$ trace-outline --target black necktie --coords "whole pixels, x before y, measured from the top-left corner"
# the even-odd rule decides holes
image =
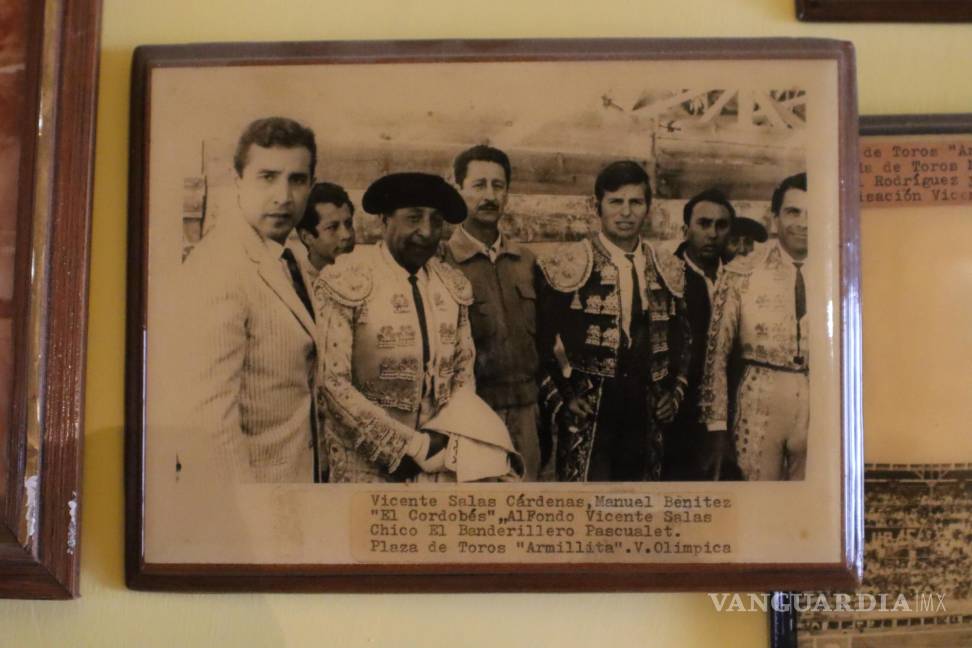
[[[802,272],[802,262],[793,262],[796,269],[795,290],[795,311],[797,323],[796,339],[797,341],[797,355],[794,359],[798,364],[802,364],[803,360],[801,349],[801,328],[800,321],[806,314],[807,309],[806,300],[806,290],[805,281]]]
[[[430,351],[429,340],[424,303],[418,287],[418,278],[416,274],[411,274],[408,279],[411,285],[413,298],[417,312],[422,339],[423,361],[423,376],[427,368],[430,357]]]
[[[641,324],[641,317],[643,313],[643,306],[640,288],[640,283],[637,270],[634,259],[634,253],[626,253],[625,256],[630,264],[631,268],[632,290],[631,309],[629,327],[629,335],[625,335],[622,330],[622,341],[625,347],[631,346],[636,338]]]
[[[310,314],[312,319],[316,320],[313,307],[304,281],[295,257],[291,249],[285,247],[282,256],[286,263],[291,277],[294,288],[299,298]]]

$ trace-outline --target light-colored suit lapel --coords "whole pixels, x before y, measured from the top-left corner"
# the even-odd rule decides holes
[[[311,315],[298,296],[292,283],[285,273],[281,260],[273,257],[255,232],[247,225],[243,234],[243,244],[249,258],[258,265],[258,273],[263,280],[287,306],[297,318],[306,331],[313,337],[315,332],[315,325]]]

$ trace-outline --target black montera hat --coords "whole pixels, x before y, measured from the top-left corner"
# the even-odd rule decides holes
[[[730,231],[732,235],[741,236],[745,236],[757,242],[765,242],[768,238],[768,234],[766,229],[762,224],[755,220],[745,217],[737,216],[732,222]]]
[[[399,208],[408,207],[432,207],[441,211],[445,220],[450,223],[461,223],[467,216],[466,204],[460,194],[440,176],[426,173],[408,172],[386,175],[373,182],[366,191],[362,200],[362,206],[366,212],[377,215],[390,213]]]

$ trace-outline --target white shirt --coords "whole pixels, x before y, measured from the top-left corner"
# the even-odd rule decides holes
[[[438,327],[435,310],[432,306],[432,301],[429,294],[429,273],[424,266],[415,273],[418,279],[417,288],[422,299],[427,329],[427,339],[429,347],[429,362],[426,368],[426,387],[429,388],[431,373],[437,364],[439,353],[437,342],[438,336],[432,334]],[[412,301],[411,283],[408,278],[412,275],[395,260],[384,243],[377,243],[377,247],[382,258],[390,267],[395,275],[400,277],[403,282],[408,285],[407,297]]]
[[[631,273],[631,263],[626,255],[629,254],[612,243],[602,232],[597,235],[600,241],[609,254],[612,262],[618,269],[618,282],[621,299],[621,324],[626,336],[630,337],[630,329],[633,293],[633,285]],[[639,289],[642,307],[646,309],[648,303],[645,283],[646,261],[640,237],[633,251],[634,265],[639,281]]]
[[[687,266],[698,275],[704,279],[709,298],[709,302],[711,305],[715,289],[715,282],[696,264],[692,261],[687,251],[685,251],[683,256]],[[720,260],[717,268],[716,277],[722,269],[722,261]]]

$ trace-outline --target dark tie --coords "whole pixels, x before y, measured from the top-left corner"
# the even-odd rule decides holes
[[[643,313],[643,306],[640,291],[640,283],[636,266],[634,260],[634,253],[626,253],[625,255],[631,266],[632,290],[631,308],[629,330],[629,335],[626,335],[622,329],[622,342],[625,347],[631,346],[636,338],[641,324],[641,317]]]
[[[282,256],[286,263],[291,277],[294,288],[299,298],[310,314],[312,319],[316,320],[313,307],[305,284],[296,259],[291,249],[285,247]]]
[[[316,321],[314,311],[303,278],[292,250],[285,247],[282,256],[287,265],[295,291],[303,304],[307,309],[312,319]],[[320,461],[320,454],[317,413],[312,400],[310,420],[311,428],[311,441],[313,453],[313,475],[315,484],[327,479],[321,474]]]
[[[423,362],[423,376],[427,368],[430,357],[430,351],[429,340],[424,303],[418,287],[418,278],[415,274],[411,274],[408,279],[411,285],[413,298],[417,312],[422,340]]]
[[[795,290],[795,311],[797,323],[796,339],[797,341],[797,355],[794,359],[797,364],[803,364],[803,357],[801,351],[801,326],[800,321],[806,314],[807,309],[806,302],[806,290],[805,281],[802,272],[802,262],[793,262],[796,269]]]

